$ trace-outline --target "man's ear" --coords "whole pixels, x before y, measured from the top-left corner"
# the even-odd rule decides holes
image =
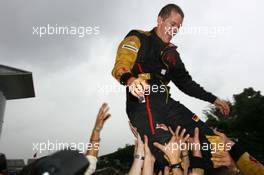
[[[157,21],[158,26],[160,26],[163,22],[163,21],[162,17],[158,16]]]

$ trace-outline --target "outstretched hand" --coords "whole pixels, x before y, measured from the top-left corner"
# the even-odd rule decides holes
[[[217,108],[220,110],[223,115],[228,116],[230,111],[230,108],[227,102],[218,98],[217,98],[214,103],[214,104],[216,107]]]
[[[168,144],[164,145],[161,144],[157,142],[152,143],[155,145],[153,146],[155,146],[165,153],[165,154],[169,159],[171,164],[175,164],[180,162],[181,146],[181,145],[187,141],[190,135],[189,134],[185,135],[186,129],[183,129],[179,134],[181,128],[179,125],[174,133],[170,127],[169,126],[170,133],[171,131],[172,136]]]
[[[144,144],[141,138],[139,132],[138,134],[137,128],[132,125],[130,121],[129,123],[130,129],[132,132],[136,140],[135,143],[134,156],[137,155],[145,156],[143,155],[145,155],[144,151],[145,153],[144,148],[145,150],[144,145]]]
[[[133,78],[129,79],[128,83],[127,83],[129,88],[129,92],[134,96],[138,98],[141,97],[143,97],[145,93],[149,88],[148,84],[147,84],[146,80],[144,80],[140,78],[136,78],[132,77]]]
[[[188,141],[188,143],[192,145],[192,148],[191,146],[193,156],[198,157],[202,157],[201,150],[199,135],[199,129],[197,126],[194,131],[194,136],[189,138]]]
[[[105,122],[111,115],[108,113],[109,109],[108,105],[107,103],[103,103],[101,107],[100,108],[99,112],[98,112],[94,128],[97,130],[101,130],[102,129]]]

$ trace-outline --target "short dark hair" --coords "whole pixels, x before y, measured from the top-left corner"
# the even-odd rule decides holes
[[[167,5],[163,7],[160,11],[158,16],[160,16],[163,20],[167,19],[170,15],[172,11],[174,11],[181,15],[182,18],[184,18],[184,14],[182,10],[178,5],[174,4],[167,4]]]

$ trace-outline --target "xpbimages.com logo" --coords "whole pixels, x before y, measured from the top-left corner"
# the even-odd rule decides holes
[[[99,35],[100,33],[100,27],[98,26],[58,26],[57,24],[53,25],[48,24],[45,26],[33,26],[32,29],[32,34],[37,36],[41,38],[42,37],[46,36],[59,35],[63,36],[64,35],[76,36],[80,38],[82,38],[91,35]]]
[[[178,143],[171,143],[165,144],[165,150],[172,151],[170,152],[178,151],[191,150],[210,151],[212,153],[216,153],[218,151],[225,151],[223,150],[229,151],[231,148],[231,143],[206,143],[206,142],[199,144],[201,143],[186,143],[181,141]]]
[[[214,38],[221,35],[231,32],[232,29],[231,26],[197,26],[185,25],[187,26],[173,27],[165,27],[165,33],[171,35],[171,36],[175,36],[176,34],[183,35],[193,35],[206,36]]]
[[[48,140],[44,142],[36,142],[32,143],[33,152],[37,152],[41,153],[46,152],[53,152],[70,148],[72,150],[78,150],[83,153],[87,151],[87,150],[91,150],[92,148],[95,150],[99,150],[99,143],[85,143],[79,142],[77,143],[73,142],[69,142],[71,143],[58,141],[53,142],[49,140]]]

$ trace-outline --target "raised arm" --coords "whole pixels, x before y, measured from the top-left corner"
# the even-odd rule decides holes
[[[223,114],[227,116],[228,115],[230,110],[228,105],[226,101],[220,99],[211,93],[207,91],[192,79],[191,75],[189,73],[186,69],[184,64],[176,50],[175,52],[169,53],[174,57],[175,61],[175,65],[172,66],[172,80],[175,85],[183,92],[188,95],[211,103],[215,105]]]
[[[184,64],[179,56],[176,57],[176,62],[175,66],[173,70],[172,80],[175,85],[182,91],[186,94],[193,97],[206,101],[212,103],[214,103],[217,98],[216,96],[211,93],[206,91],[206,90],[193,80],[189,73],[186,69]]]

